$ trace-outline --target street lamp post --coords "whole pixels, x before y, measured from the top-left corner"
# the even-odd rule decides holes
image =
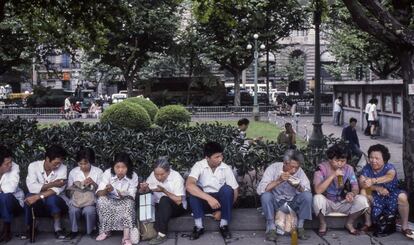
[[[258,42],[257,40],[259,36],[258,34],[254,34],[253,36],[254,40],[254,95],[253,112],[253,116],[255,121],[257,121],[260,119],[260,115],[258,101],[257,92],[258,94]],[[252,49],[252,45],[248,43],[247,47],[248,51]],[[264,49],[266,45],[262,44],[260,46],[261,49]]]
[[[321,68],[320,55],[320,32],[321,16],[322,12],[321,11],[320,0],[316,0],[316,4],[314,14],[315,36],[315,77],[314,100],[314,114],[313,131],[309,141],[310,146],[317,148],[321,148],[323,144],[323,138],[321,118],[320,108],[320,90],[321,86],[320,81],[320,72]]]

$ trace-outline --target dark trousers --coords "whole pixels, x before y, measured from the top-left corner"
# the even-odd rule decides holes
[[[220,210],[222,219],[227,220],[229,224],[231,220],[232,209],[234,194],[234,190],[228,185],[223,185],[220,190],[216,193],[207,193],[212,196],[219,201],[221,208],[217,210],[213,210],[208,203],[204,200],[200,198],[194,196],[190,194],[189,197],[189,202],[195,219],[204,217],[204,213],[209,213]]]
[[[182,204],[178,205],[168,197],[165,196],[161,197],[160,202],[156,205],[155,218],[155,227],[154,225],[155,230],[164,234],[167,234],[168,230],[168,225],[169,221],[171,218],[180,216],[186,212],[187,211],[183,208]]]
[[[31,209],[33,206],[35,217],[47,217],[58,214],[67,213],[68,209],[68,206],[67,206],[65,201],[60,197],[56,195],[53,195],[48,197],[43,200],[40,200],[35,203],[31,206],[28,206],[26,203],[24,207],[25,217],[25,224],[27,225],[31,225],[32,223],[32,214]],[[35,195],[37,194],[28,193],[26,197],[30,196]]]
[[[11,223],[13,219],[13,217],[17,215],[22,211],[22,207],[20,205],[18,201],[12,193],[0,193],[0,216],[4,223]]]

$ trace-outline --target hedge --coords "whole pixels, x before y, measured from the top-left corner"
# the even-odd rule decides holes
[[[181,124],[188,124],[191,120],[191,115],[186,108],[180,105],[167,105],[169,106],[165,106],[160,109],[155,117],[155,123],[160,126],[173,126]]]
[[[107,109],[103,112],[103,114],[100,121],[104,123],[109,122],[119,126],[128,128],[135,129],[143,130],[149,128],[151,124],[151,120],[149,115],[147,111],[141,106],[137,104],[133,103],[118,103],[112,105]]]
[[[154,119],[159,109],[158,108],[151,100],[140,97],[131,97],[122,102],[124,103],[127,102],[137,104],[141,106],[146,110],[150,117],[151,121],[154,121]]]

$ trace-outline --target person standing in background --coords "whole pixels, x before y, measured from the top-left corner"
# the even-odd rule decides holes
[[[339,126],[341,124],[340,120],[342,109],[342,97],[339,97],[335,100],[334,105],[333,111],[334,113],[334,124],[335,126]]]

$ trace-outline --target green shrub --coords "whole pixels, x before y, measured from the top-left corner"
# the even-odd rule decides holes
[[[141,106],[137,104],[131,103],[118,103],[112,105],[107,109],[104,112],[101,118],[101,122],[109,122],[121,127],[124,127],[134,129],[145,129],[149,128],[151,124],[151,120],[146,110]]]
[[[158,107],[150,100],[140,97],[131,97],[133,98],[129,98],[123,102],[128,102],[137,104],[141,106],[147,111],[149,115],[151,120],[154,121],[154,119],[158,111]]]
[[[188,111],[187,109],[180,105],[169,105],[161,108],[156,115],[154,120],[157,125],[162,126],[166,126],[184,124],[188,124],[191,120],[191,115]]]

